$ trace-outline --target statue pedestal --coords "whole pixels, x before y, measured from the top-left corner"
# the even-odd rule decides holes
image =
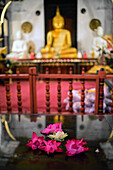
[[[77,58],[77,53],[73,53],[61,54],[60,55],[53,53],[46,53],[48,54],[45,53],[41,55],[43,56],[41,57],[49,59],[50,58],[54,58],[52,59],[57,58],[65,58],[63,59],[68,58]]]

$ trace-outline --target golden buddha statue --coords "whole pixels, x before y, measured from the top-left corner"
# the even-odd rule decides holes
[[[76,48],[70,46],[72,46],[71,40],[71,36],[70,31],[69,31],[65,29],[63,29],[64,25],[64,19],[60,14],[58,6],[57,8],[56,15],[53,19],[53,24],[54,30],[48,32],[47,35],[47,44],[44,49],[43,47],[41,50],[42,56],[44,58],[51,58],[59,56],[62,58],[73,58],[77,57],[77,52]]]

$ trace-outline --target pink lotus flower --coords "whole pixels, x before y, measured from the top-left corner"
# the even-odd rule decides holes
[[[30,147],[34,150],[38,148],[40,149],[40,146],[41,148],[44,144],[44,137],[43,136],[37,137],[37,134],[34,132],[33,131],[32,139],[28,140],[29,143],[25,145],[29,147]]]
[[[67,150],[66,153],[68,156],[75,156],[73,155],[78,154],[82,152],[88,151],[90,149],[87,147],[82,146],[88,144],[85,142],[83,142],[83,137],[81,140],[71,139],[73,140],[68,140],[66,144],[65,145]]]
[[[46,129],[45,127],[45,129],[40,132],[43,133],[47,134],[55,132],[62,131],[61,127],[62,123],[61,121],[60,123],[50,124],[49,127],[48,125]]]
[[[57,147],[61,145],[61,142],[56,142],[56,140],[50,140],[48,141],[44,141],[45,146],[41,146],[43,147],[39,148],[45,151],[49,154],[50,153],[54,153],[54,151],[59,152],[63,152],[61,148],[59,148]]]

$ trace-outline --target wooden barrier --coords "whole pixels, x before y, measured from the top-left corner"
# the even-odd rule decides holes
[[[9,79],[16,80],[17,82],[17,99],[18,113],[20,114],[24,113],[22,109],[22,101],[21,96],[22,98],[21,87],[21,80],[27,79],[28,81],[29,79],[30,98],[29,97],[30,103],[30,114],[34,113],[35,114],[39,114],[37,104],[37,98],[38,96],[36,94],[37,90],[38,90],[36,86],[36,80],[39,79],[46,81],[46,91],[46,102],[45,100],[46,106],[46,110],[45,114],[55,114],[51,112],[50,97],[50,87],[49,83],[51,79],[55,81],[57,81],[57,108],[58,112],[56,114],[75,114],[77,113],[73,113],[73,106],[72,108],[73,103],[72,101],[73,97],[72,93],[73,87],[73,80],[80,80],[81,82],[82,87],[81,88],[81,113],[78,113],[83,115],[88,113],[85,113],[85,101],[84,103],[85,95],[85,81],[88,80],[95,80],[96,84],[95,95],[95,113],[93,114],[99,115],[97,114],[102,115],[103,113],[103,105],[104,91],[103,87],[105,78],[106,79],[113,79],[113,75],[106,75],[105,71],[102,70],[97,73],[99,74],[95,75],[85,74],[83,70],[82,73],[83,74],[72,74],[72,70],[70,67],[69,73],[71,74],[61,74],[61,71],[59,67],[58,70],[58,74],[49,74],[49,70],[47,68],[46,70],[46,74],[42,74],[36,73],[36,69],[35,67],[31,67],[30,69],[29,67],[29,74],[19,74],[18,70],[17,69],[17,74],[8,74],[8,73],[0,75],[0,79],[4,79],[5,81],[6,93],[7,105],[7,109],[6,113],[12,113],[11,99],[10,88]],[[69,112],[62,112],[61,95],[61,80],[65,80],[69,82]],[[111,106],[111,113],[109,114],[113,114],[113,87],[112,89],[112,93],[111,97],[112,101]],[[0,113],[2,113],[1,109],[0,108]]]
[[[18,114],[22,114],[23,113],[22,108],[22,103],[21,96],[22,98],[21,87],[21,80],[25,80],[25,79],[29,80],[30,75],[28,74],[19,74],[19,72],[17,68],[16,74],[8,74],[7,70],[6,73],[7,74],[2,74],[0,75],[0,79],[4,80],[5,84],[6,96],[7,106],[7,110],[3,112],[0,108],[0,114],[3,113],[12,113],[11,97],[10,89],[11,87],[9,81],[10,79],[15,80],[16,80],[17,84],[17,100]],[[1,98],[3,97],[2,95]]]

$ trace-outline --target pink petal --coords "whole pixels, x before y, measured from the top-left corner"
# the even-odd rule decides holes
[[[61,133],[62,131],[62,129],[55,129],[53,132],[55,131],[56,132],[60,131]]]
[[[45,150],[45,146],[40,146],[40,148],[38,149]]]
[[[37,149],[37,146],[36,145],[32,145],[32,149],[35,150]]]
[[[72,140],[68,140],[66,144],[65,145],[68,151],[69,150],[70,150],[73,144],[75,144],[73,140],[72,138]]]
[[[62,152],[64,151],[60,148],[57,148],[56,152]]]
[[[30,138],[28,141],[29,143],[33,141],[31,140]]]
[[[82,142],[82,145],[87,145],[87,142]]]
[[[43,133],[47,134],[51,133],[51,130],[46,128],[47,129],[42,130],[41,133]]]
[[[54,153],[54,151],[55,151],[53,147],[50,147],[49,150],[50,153]]]
[[[34,144],[37,140],[37,138],[38,138],[36,133],[34,132],[33,131],[32,140]]]
[[[33,146],[31,145],[33,144],[29,143],[27,144],[26,145],[26,146],[31,147]]]
[[[78,140],[77,139],[77,143],[81,144],[83,141],[83,137],[80,141]]]
[[[70,151],[66,151],[67,156],[74,156],[75,154],[75,152]]]
[[[38,139],[43,140],[44,140],[44,137],[43,136],[39,136]]]
[[[56,145],[57,147],[61,145],[61,142],[56,142]]]
[[[89,147],[85,147],[85,151],[88,151],[89,149]]]

